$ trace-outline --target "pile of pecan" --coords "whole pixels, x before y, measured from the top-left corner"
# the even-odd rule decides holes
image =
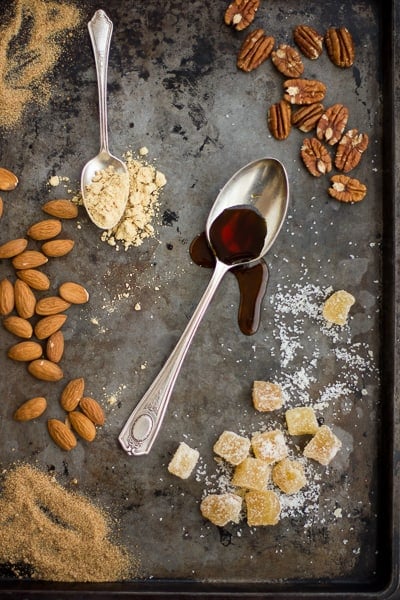
[[[269,58],[278,71],[287,78],[283,83],[283,98],[269,108],[267,118],[269,130],[275,139],[282,140],[287,139],[293,126],[305,133],[315,132],[314,137],[304,139],[299,153],[305,166],[314,178],[329,174],[334,166],[340,172],[331,178],[331,185],[328,190],[329,195],[342,202],[358,202],[365,197],[368,188],[359,181],[346,175],[358,165],[369,141],[367,133],[360,133],[355,127],[345,131],[349,116],[348,109],[339,102],[327,108],[322,105],[326,92],[326,85],[320,80],[303,78],[304,66],[302,55],[311,60],[319,59],[325,46],[329,58],[336,67],[347,68],[353,65],[355,57],[354,42],[351,34],[346,27],[330,27],[323,36],[309,25],[297,25],[293,31],[293,39],[297,48],[284,43],[275,48],[275,40],[273,36],[268,36],[262,28],[254,29],[247,34],[240,48],[237,58],[237,67],[246,72],[251,72]],[[226,24],[240,31],[248,27],[255,18],[261,0],[234,0],[226,9],[224,19]],[[335,147],[333,158],[329,147]]]

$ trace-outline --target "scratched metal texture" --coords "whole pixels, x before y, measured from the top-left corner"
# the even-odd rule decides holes
[[[97,91],[93,58],[85,23],[102,7],[114,22],[108,77],[110,148],[118,156],[146,145],[150,151],[148,159],[166,174],[167,184],[160,197],[160,211],[155,221],[156,236],[125,252],[106,245],[82,210],[77,223],[64,222],[64,232],[76,241],[70,256],[52,261],[45,267],[54,289],[64,280],[80,281],[90,292],[90,304],[71,309],[65,328],[64,381],[48,384],[33,379],[22,364],[13,364],[5,355],[14,338],[5,331],[0,331],[0,429],[2,469],[22,459],[54,473],[67,487],[76,477],[77,489],[109,509],[119,520],[119,540],[141,559],[140,577],[134,581],[104,586],[56,585],[12,580],[8,566],[3,566],[1,586],[5,594],[85,594],[208,594],[321,597],[336,593],[348,598],[364,593],[389,597],[397,584],[397,520],[390,511],[393,503],[392,446],[395,423],[393,331],[394,318],[393,245],[394,185],[388,161],[393,160],[391,75],[394,71],[390,34],[398,15],[391,13],[391,4],[367,0],[355,2],[263,1],[252,27],[262,27],[280,43],[292,43],[292,27],[305,22],[323,32],[330,26],[347,26],[355,37],[356,63],[350,70],[334,67],[325,53],[316,61],[304,60],[306,77],[324,80],[327,86],[326,106],[341,101],[350,109],[349,125],[368,133],[371,144],[354,174],[369,187],[366,199],[355,207],[338,203],[327,196],[328,178],[315,179],[306,172],[298,155],[303,135],[295,130],[284,143],[272,139],[266,124],[267,107],[281,98],[283,78],[269,61],[249,75],[236,69],[236,54],[247,31],[237,33],[223,23],[224,1],[118,2],[79,2],[84,15],[81,33],[71,38],[66,59],[60,61],[52,79],[52,98],[48,107],[31,106],[17,130],[1,132],[0,163],[20,176],[19,189],[5,195],[6,209],[0,224],[0,242],[23,235],[29,225],[42,217],[40,206],[46,199],[71,193],[47,186],[50,175],[67,176],[69,190],[78,190],[81,166],[98,151]],[[252,433],[262,419],[251,408],[252,380],[279,378],[282,372],[279,337],[272,299],[281,289],[289,291],[302,282],[351,291],[358,300],[352,310],[351,333],[353,342],[372,351],[379,373],[362,375],[342,407],[335,401],[318,414],[344,439],[344,449],[329,469],[314,467],[322,482],[318,507],[313,524],[306,526],[306,516],[282,519],[277,526],[250,530],[244,523],[218,528],[203,521],[198,506],[215,468],[212,446],[223,429]],[[234,277],[226,276],[194,340],[176,384],[162,430],[148,457],[127,457],[116,439],[127,417],[158,372],[186,324],[209,279],[210,272],[190,263],[189,242],[203,230],[208,211],[224,182],[241,166],[262,155],[279,158],[287,169],[291,192],[288,218],[275,245],[267,257],[270,279],[258,332],[250,338],[240,334],[236,319],[238,296]],[[49,401],[47,416],[64,417],[57,400],[67,379],[84,376],[87,391],[103,404],[108,418],[93,444],[81,443],[70,453],[61,452],[48,438],[45,416],[30,424],[13,423],[12,412],[27,396],[46,395]],[[169,475],[167,464],[181,440],[199,449],[202,459],[196,475],[184,481]],[[329,346],[319,327],[313,326],[301,339],[302,349],[290,368],[297,372],[316,347]],[[311,396],[328,385],[339,366],[327,349],[319,359]],[[12,268],[2,261],[0,275],[13,278]]]

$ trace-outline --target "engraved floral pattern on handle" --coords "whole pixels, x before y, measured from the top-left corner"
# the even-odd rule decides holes
[[[230,267],[217,260],[213,275],[197,307],[177,344],[158,375],[152,384],[131,414],[120,434],[119,440],[124,450],[130,454],[141,455],[149,453],[160,429],[175,383],[192,340],[211,300],[223,276]]]
[[[95,61],[97,75],[99,102],[100,140],[100,151],[109,152],[108,146],[107,115],[107,82],[108,60],[111,38],[114,25],[103,10],[97,10],[91,20],[88,24],[88,28],[92,45]]]

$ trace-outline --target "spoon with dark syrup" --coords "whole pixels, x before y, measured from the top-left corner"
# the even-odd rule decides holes
[[[240,296],[238,315],[238,321],[239,327],[243,334],[250,336],[257,332],[260,322],[261,305],[266,291],[269,275],[268,268],[263,257],[254,264],[246,265],[240,265],[231,269],[231,273],[235,276],[238,284]],[[194,238],[190,245],[189,253],[194,263],[204,268],[214,268],[215,264],[215,256],[207,240],[205,232],[203,232]]]
[[[287,212],[289,196],[289,187],[285,167],[275,158],[264,158],[252,162],[237,171],[220,191],[209,214],[205,229],[207,240],[213,252],[215,260],[214,271],[208,286],[177,344],[156,378],[127,420],[119,436],[119,441],[128,454],[141,455],[149,453],[159,431],[175,383],[184,359],[203,316],[223,277],[228,270],[241,266],[254,264],[262,258],[274,243],[280,231]]]

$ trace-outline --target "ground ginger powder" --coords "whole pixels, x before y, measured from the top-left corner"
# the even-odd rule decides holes
[[[107,167],[95,173],[90,184],[85,187],[85,200],[86,208],[96,224],[105,229],[107,229],[118,220],[121,214],[124,202],[129,190],[129,179],[127,174],[116,171],[112,164]]]
[[[101,239],[116,247],[120,241],[126,250],[132,246],[140,246],[146,238],[152,237],[155,233],[152,221],[158,210],[159,205],[158,201],[161,188],[165,186],[166,180],[164,174],[156,170],[154,166],[135,159],[131,152],[127,152],[124,158],[128,169],[129,177],[129,194],[126,209],[119,223],[112,229],[103,232]]]
[[[0,562],[13,566],[17,576],[23,576],[28,570],[32,578],[48,581],[79,582],[108,582],[121,580],[137,575],[138,561],[124,549],[111,541],[111,520],[109,516],[83,496],[66,490],[47,474],[29,465],[20,465],[7,473],[4,479],[0,499]]]

